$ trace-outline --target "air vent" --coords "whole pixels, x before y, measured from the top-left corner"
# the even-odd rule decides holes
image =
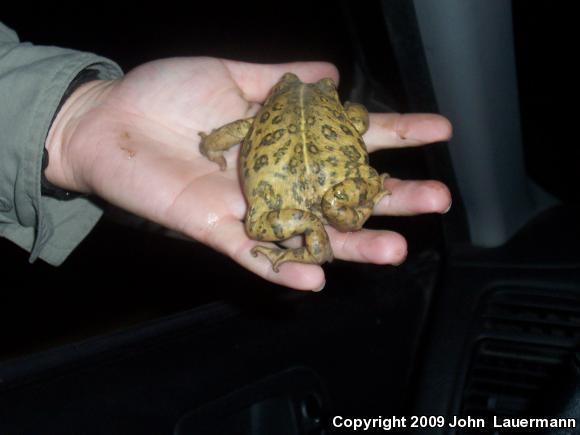
[[[508,433],[491,427],[492,416],[511,418],[531,414],[534,406],[553,385],[562,373],[573,352],[580,343],[580,298],[575,295],[557,294],[557,292],[525,291],[518,289],[501,289],[494,292],[484,301],[480,311],[479,325],[480,335],[472,353],[471,361],[463,392],[460,413],[463,417],[486,418],[486,429],[460,429],[457,434],[497,434]]]
[[[483,326],[485,331],[489,331],[493,334],[507,336],[514,334],[520,339],[524,338],[534,342],[545,342],[549,344],[556,344],[566,347],[572,347],[580,342],[580,297],[576,295],[565,296],[552,294],[538,293],[528,293],[517,290],[501,290],[493,293],[486,301],[483,314]]]

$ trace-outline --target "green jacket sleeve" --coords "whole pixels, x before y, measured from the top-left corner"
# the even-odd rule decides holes
[[[85,197],[71,200],[61,200],[41,195],[41,181],[42,159],[45,141],[59,104],[69,85],[81,70],[92,69],[98,71],[100,79],[114,79],[122,76],[122,70],[113,62],[93,54],[55,47],[39,46],[20,42],[15,32],[0,23],[0,234],[30,252],[30,262],[39,257],[51,264],[60,265],[94,226],[102,214],[102,210]]]

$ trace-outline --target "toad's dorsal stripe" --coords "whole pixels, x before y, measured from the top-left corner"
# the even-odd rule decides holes
[[[299,91],[300,122],[300,133],[302,144],[302,152],[304,161],[304,165],[306,174],[310,175],[310,167],[309,156],[307,148],[306,133],[305,107],[304,100],[304,92],[306,88],[306,84],[301,84]]]

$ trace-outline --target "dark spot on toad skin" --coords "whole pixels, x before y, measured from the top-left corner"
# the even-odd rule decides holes
[[[304,215],[304,212],[299,210],[292,213],[292,218],[297,221],[303,220],[302,219]]]
[[[282,115],[279,115],[275,116],[272,120],[272,124],[278,124],[283,120],[283,116]]]
[[[337,133],[328,125],[326,124],[322,126],[321,131],[325,138],[333,141],[337,139]]]
[[[251,141],[247,139],[244,139],[242,143],[241,151],[241,155],[246,158],[249,154],[251,150]]]
[[[346,126],[345,125],[341,125],[340,127],[343,132],[348,135],[351,136],[353,135],[352,131]]]
[[[292,196],[295,201],[299,204],[302,204],[303,200],[303,198],[299,191],[299,187],[298,187],[297,183],[293,183],[292,188]]]
[[[275,164],[278,164],[282,158],[287,152],[291,144],[291,140],[288,140],[285,144],[274,153]]]
[[[358,149],[355,146],[351,145],[344,145],[340,147],[340,151],[352,162],[356,162],[359,161],[362,156]]]
[[[313,143],[309,143],[307,146],[308,150],[311,154],[318,154],[319,152],[319,150],[317,146]]]
[[[284,233],[283,227],[282,225],[278,223],[275,223],[271,225],[273,231],[276,237],[281,240],[285,238]]]
[[[260,117],[260,123],[263,123],[267,121],[270,117],[270,113],[266,111]]]
[[[285,129],[279,129],[271,133],[266,134],[262,139],[259,144],[259,146],[267,146],[271,145],[275,143],[282,138],[286,131]]]
[[[296,125],[294,124],[290,124],[288,127],[288,131],[292,134],[293,134],[297,133],[298,129]]]
[[[345,117],[344,117],[343,113],[335,109],[332,109],[332,113],[335,118],[340,121],[345,121]]]
[[[275,141],[274,135],[271,133],[269,133],[263,137],[259,144],[259,146],[265,146],[272,145]]]
[[[255,161],[253,167],[254,171],[257,172],[263,167],[267,165],[268,163],[268,156],[266,155],[260,155]]]
[[[266,203],[270,209],[279,209],[282,205],[282,200],[281,196],[274,193],[274,190],[271,184],[265,181],[260,181],[257,187],[251,191],[253,197],[258,197],[263,199]]]
[[[335,156],[331,156],[326,159],[326,160],[330,165],[334,167],[338,166],[338,160]]]
[[[300,188],[300,190],[304,192],[308,190],[309,184],[309,182],[301,178],[298,182],[298,184]]]

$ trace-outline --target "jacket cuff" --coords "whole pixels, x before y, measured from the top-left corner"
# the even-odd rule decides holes
[[[39,257],[53,265],[60,265],[91,230],[102,215],[102,210],[88,198],[82,197],[66,201],[41,195],[42,159],[46,137],[59,105],[69,86],[80,72],[86,69],[97,70],[99,79],[116,79],[123,75],[121,68],[112,61],[92,54],[51,47],[43,47],[16,43],[8,45],[0,43],[0,99],[2,106],[0,123],[0,234],[30,252],[30,262]]]

